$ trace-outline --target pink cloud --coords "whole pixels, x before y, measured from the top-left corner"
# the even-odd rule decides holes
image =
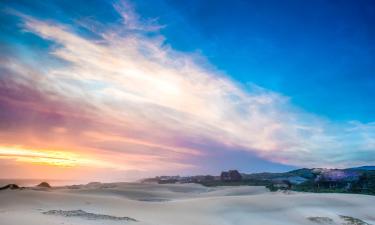
[[[194,55],[176,51],[164,42],[165,38],[157,33],[159,26],[149,22],[142,22],[140,18],[126,2],[120,2],[114,6],[123,18],[122,25],[92,29],[98,39],[83,37],[70,26],[54,21],[45,21],[18,13],[23,22],[23,29],[55,44],[45,53],[67,63],[63,65],[43,67],[44,61],[40,60],[37,65],[30,65],[17,58],[2,66],[9,74],[0,77],[0,106],[2,110],[0,140],[1,145],[20,145],[44,148],[64,147],[79,153],[89,153],[117,165],[126,165],[126,170],[153,171],[180,171],[199,167],[195,162],[214,156],[215,149],[222,151],[241,151],[271,161],[295,165],[312,166],[335,164],[340,166],[349,163],[336,160],[339,153],[350,153],[356,148],[371,152],[362,146],[372,146],[374,125],[366,123],[361,130],[366,138],[360,138],[368,144],[359,146],[344,137],[352,135],[353,127],[360,127],[351,123],[337,124],[294,107],[286,96],[254,86],[246,90],[221,72],[203,65]],[[98,22],[91,24],[87,21],[85,27],[98,26]],[[151,38],[147,32],[156,32]]]

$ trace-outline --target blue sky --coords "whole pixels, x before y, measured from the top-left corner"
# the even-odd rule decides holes
[[[275,1],[191,1],[187,2],[175,1],[154,0],[143,2],[133,2],[139,13],[146,18],[154,18],[165,26],[160,32],[166,37],[166,42],[179,51],[198,52],[208,59],[215,67],[229,75],[235,80],[245,85],[251,83],[282,93],[290,97],[293,103],[307,110],[335,120],[357,120],[368,122],[375,120],[375,104],[373,100],[375,93],[375,3],[371,1]],[[9,6],[43,18],[54,18],[70,23],[85,17],[106,22],[113,22],[119,19],[111,6],[111,1],[94,1],[91,7],[85,7],[87,2],[79,1],[72,4],[68,1],[56,1],[35,4],[29,1],[8,1]],[[42,47],[44,43],[37,40],[29,40],[31,44],[38,44]],[[15,23],[13,20],[4,15],[2,19],[6,22]],[[12,26],[1,26],[13,33]]]
[[[0,102],[3,110],[1,147],[11,149],[0,151],[0,158],[13,169],[9,152],[17,146],[22,162],[24,151],[39,149],[61,149],[66,152],[88,155],[89,159],[82,162],[98,169],[135,171],[162,168],[159,172],[179,171],[183,173],[215,172],[236,167],[244,171],[281,171],[299,167],[327,166],[342,167],[375,163],[375,1],[257,1],[210,1],[176,1],[164,0],[142,1],[89,1],[54,1],[36,2],[26,1],[2,1],[0,23],[1,72],[0,79],[4,97]],[[96,165],[95,157],[106,154],[108,163]],[[46,144],[44,130],[50,130],[50,143]],[[126,158],[127,168],[121,167],[120,157]],[[77,121],[76,115],[83,112],[87,116]],[[140,162],[146,162],[152,166],[143,168]],[[60,143],[59,139],[65,139],[66,147]],[[24,130],[33,131],[32,136]]]
[[[189,51],[201,51],[215,66],[229,74],[236,80],[242,83],[254,83],[261,86],[284,94],[291,97],[293,102],[309,111],[326,116],[334,120],[350,120],[373,121],[375,116],[375,74],[375,3],[371,1],[271,1],[189,1],[188,3],[179,1],[168,1],[164,5],[164,14],[158,18],[169,25],[163,31],[169,42],[178,49]]]

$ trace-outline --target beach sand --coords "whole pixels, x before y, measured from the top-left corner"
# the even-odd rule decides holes
[[[15,190],[6,190],[0,191],[0,225],[55,225],[59,224],[76,225],[107,224],[168,225],[234,225],[311,224],[360,224],[359,219],[369,224],[375,224],[375,196],[348,194],[330,194],[269,192],[266,188],[246,186],[234,187],[220,187],[210,188],[195,184],[151,184],[121,183],[105,184],[96,183],[71,187],[64,187]]]

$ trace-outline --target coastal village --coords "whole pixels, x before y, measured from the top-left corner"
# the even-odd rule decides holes
[[[206,186],[236,186],[240,185],[259,186],[265,186],[272,191],[281,190],[290,190],[312,192],[343,192],[354,193],[375,194],[375,167],[358,167],[360,168],[336,169],[315,168],[311,169],[304,168],[282,173],[253,173],[251,174],[241,173],[237,170],[222,171],[219,176],[207,175],[185,176],[159,176],[152,178],[147,178],[142,180],[143,183],[174,184],[172,183],[197,183]]]
[[[226,171],[222,172],[220,176],[207,175],[185,176],[159,176],[152,178],[147,178],[142,180],[142,182],[147,183],[157,183],[161,184],[180,183],[197,183],[212,182],[216,181],[233,182],[238,182],[242,180],[242,175],[236,170],[228,170],[230,171]]]

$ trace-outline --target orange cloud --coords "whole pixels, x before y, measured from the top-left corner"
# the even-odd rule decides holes
[[[156,32],[161,27],[154,23],[143,24],[129,5],[120,3],[114,5],[124,24],[111,25],[95,30],[97,23],[85,25],[85,29],[92,29],[95,37],[89,38],[76,30],[81,29],[50,20],[42,20],[18,13],[23,25],[22,29],[50,42],[53,47],[43,52],[48,56],[64,63],[47,65],[42,58],[34,60],[36,65],[29,65],[18,58],[2,64],[1,68],[11,75],[0,76],[0,106],[2,110],[0,137],[1,158],[11,159],[24,163],[51,165],[58,167],[102,167],[121,170],[160,171],[167,170],[174,172],[193,168],[198,158],[214,157],[216,148],[231,151],[241,150],[262,157],[267,160],[306,166],[340,163],[335,161],[338,155],[359,149],[369,155],[373,149],[375,124],[336,124],[294,107],[286,96],[254,86],[245,89],[220,72],[207,66],[192,55],[176,51],[164,42],[164,37],[159,34],[147,35],[149,31]],[[356,141],[349,140],[355,133],[361,134]],[[29,147],[6,147],[14,145],[33,146]]]

